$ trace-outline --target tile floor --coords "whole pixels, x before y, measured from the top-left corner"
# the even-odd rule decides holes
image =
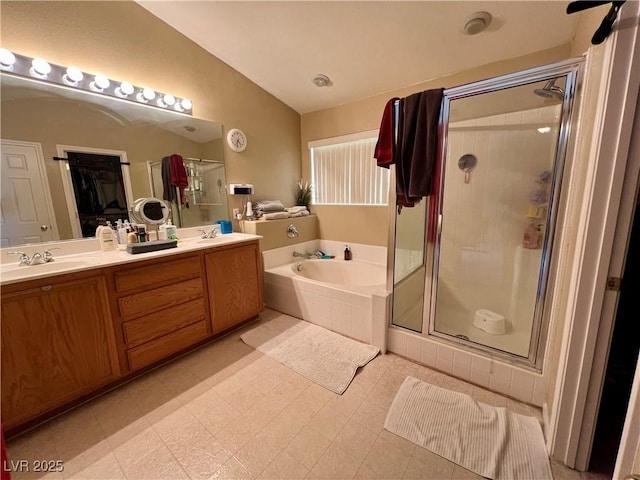
[[[405,376],[411,375],[443,387],[467,393],[483,402],[509,408],[519,413],[540,416],[539,410],[439,373],[392,354],[379,356],[362,369],[343,396],[334,394],[247,346],[239,338],[241,330],[141,377],[22,436],[8,442],[9,460],[63,460],[64,472],[45,474],[30,472],[13,473],[13,479],[45,478],[50,479],[332,479],[476,479],[480,477],[382,429],[386,412]],[[555,479],[585,479],[593,477],[553,464]],[[259,322],[266,321],[279,314],[266,309]]]

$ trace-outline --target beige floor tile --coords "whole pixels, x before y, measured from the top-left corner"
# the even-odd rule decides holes
[[[553,460],[549,463],[551,463],[551,467],[554,480],[581,480],[580,472],[567,467],[559,462]]]
[[[362,464],[359,468],[354,476],[354,480],[368,480],[383,479],[384,477]]]
[[[315,384],[312,384],[289,404],[285,407],[283,411],[290,415],[298,417],[306,423],[310,421],[335,395],[331,392]]]
[[[315,430],[308,427],[304,427],[284,449],[308,469],[312,469],[325,452],[331,443],[325,436]]]
[[[454,463],[428,450],[421,447],[416,447],[403,478],[416,480],[425,478],[434,479],[451,479],[455,465]]]
[[[240,415],[240,414],[231,404],[219,397],[214,391],[211,390],[187,403],[186,407],[210,432],[214,434]]]
[[[132,463],[127,466],[122,466],[127,479],[145,480],[158,479],[177,480],[190,478],[180,466],[166,446],[161,445],[140,457],[139,457]]]
[[[384,422],[387,416],[388,408],[381,407],[367,400],[365,400],[359,407],[350,419],[359,423],[369,430],[378,435],[384,428]]]
[[[424,366],[420,366],[417,370],[414,376],[419,379],[423,381],[440,387],[445,380],[450,377],[446,375],[434,370]]]
[[[119,463],[126,475],[129,468],[141,458],[150,452],[158,448],[162,447],[166,448],[160,437],[154,429],[150,427],[123,444],[113,449],[113,451]]]
[[[308,469],[292,456],[285,451],[284,451],[279,454],[273,460],[257,478],[267,480],[269,479],[290,480],[302,479],[306,477],[309,472]]]
[[[221,444],[186,408],[182,408],[153,426],[174,457],[191,478],[209,478],[227,462],[231,455]]]
[[[251,474],[235,457],[231,457],[211,478],[214,480],[248,480],[254,478]]]
[[[262,437],[254,437],[236,452],[234,456],[250,473],[252,476],[257,477],[271,462],[279,453],[280,451],[276,446],[272,445]]]
[[[84,470],[89,470],[94,463],[99,463],[103,466],[99,470],[104,470],[104,465],[106,457],[116,459],[109,445],[106,441],[102,441],[95,444],[88,444],[81,450],[75,450],[72,455],[66,454],[61,454],[60,458],[64,463],[64,471],[63,473],[65,478],[74,478],[80,472]]]
[[[307,425],[322,434],[330,440],[334,440],[340,431],[350,418],[340,413],[334,411],[327,405],[318,412]]]
[[[357,410],[363,402],[365,398],[364,396],[353,392],[355,391],[350,391],[350,386],[346,392],[330,400],[327,404],[327,407],[350,418]]]
[[[356,461],[344,452],[336,445],[331,445],[321,457],[306,478],[313,479],[352,479],[360,467],[361,463]]]
[[[333,444],[340,448],[345,453],[346,453],[359,463],[365,459],[369,451],[377,439],[377,435],[358,423],[350,420],[339,433],[335,439]]]
[[[412,455],[414,451],[417,447],[417,445],[410,441],[386,430],[384,430],[379,433],[380,438],[385,440],[395,447],[402,451],[403,455]]]
[[[242,415],[234,419],[221,429],[215,432],[215,436],[225,449],[233,454],[252,439],[265,426],[258,424],[246,415]]]
[[[280,414],[265,426],[257,435],[277,448],[281,450],[285,448],[291,441],[302,429],[307,423],[299,417],[291,415],[285,411]]]
[[[482,480],[485,478],[477,474],[458,465],[455,465],[451,478],[453,480]]]
[[[472,396],[474,391],[476,387],[473,385],[456,378],[450,377],[445,377],[440,385],[443,388]]]
[[[371,448],[367,456],[363,462],[364,465],[385,478],[402,478],[412,455],[407,455],[400,449],[396,447],[386,440],[378,437]]]
[[[66,478],[72,478],[75,480],[125,480],[126,476],[117,461],[113,452],[109,452],[108,454],[98,460],[93,462],[84,469]]]
[[[507,398],[503,396],[493,392],[484,389],[479,387],[474,387],[474,389],[471,396],[479,402],[498,407],[506,407],[507,403]]]
[[[415,363],[402,357],[395,355],[392,356],[391,368],[397,372],[405,376],[414,376],[419,366]]]

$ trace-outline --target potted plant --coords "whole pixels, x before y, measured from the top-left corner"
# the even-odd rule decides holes
[[[300,206],[304,206],[308,209],[311,201],[312,191],[312,187],[310,183],[300,178],[296,186],[296,205]]]

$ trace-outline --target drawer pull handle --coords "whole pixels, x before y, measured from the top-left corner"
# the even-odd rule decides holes
[[[53,285],[46,285],[41,287],[40,287],[42,291],[47,292],[52,290],[53,289]]]

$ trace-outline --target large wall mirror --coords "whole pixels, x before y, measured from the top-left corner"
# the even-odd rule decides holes
[[[164,157],[178,155],[184,158],[187,172],[197,172],[199,176],[191,178],[184,204],[172,205],[174,223],[184,227],[212,224],[215,220],[229,219],[223,153],[222,128],[220,124],[141,105],[3,74],[0,79],[2,158],[2,194],[1,227],[2,247],[47,241],[90,237],[93,227],[89,219],[99,214],[115,223],[116,217],[124,217],[136,199],[153,195],[162,197],[162,189],[153,190],[150,165],[159,165]],[[202,170],[209,173],[210,180],[203,185]],[[200,189],[195,196],[194,188]]]

